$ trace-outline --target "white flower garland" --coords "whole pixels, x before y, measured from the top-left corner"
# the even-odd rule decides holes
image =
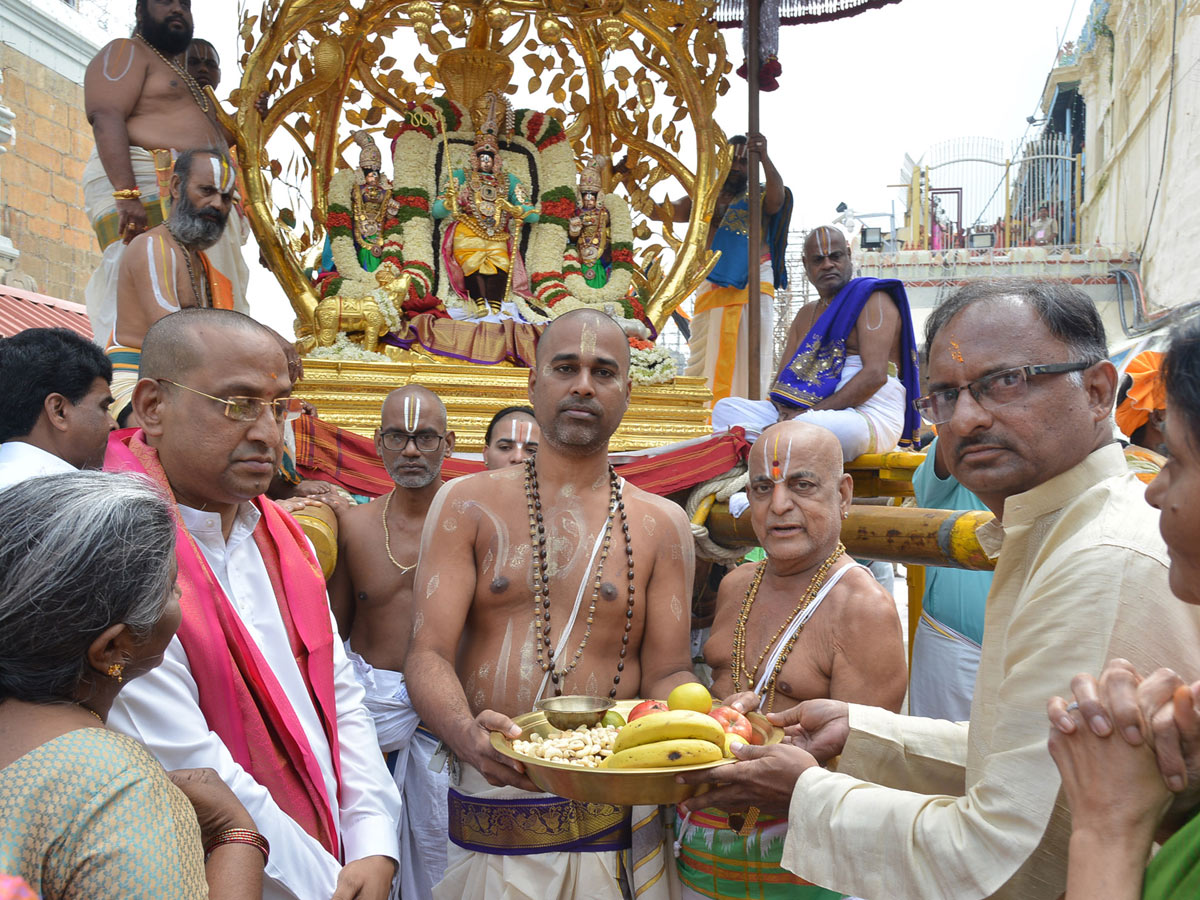
[[[305,355],[310,358],[339,360],[346,361],[381,362],[392,362],[385,354],[367,351],[359,344],[351,340],[345,332],[338,332],[333,346],[319,347],[315,348]]]
[[[673,380],[677,374],[676,362],[669,351],[662,347],[655,346],[647,349],[631,348],[631,379],[634,384],[643,386],[667,383]]]
[[[590,307],[601,307],[607,303],[619,303],[628,293],[632,280],[632,271],[626,268],[612,268],[608,282],[601,288],[589,286],[580,272],[566,271],[565,283],[572,296]],[[633,244],[633,226],[628,204],[624,199],[609,193],[605,198],[605,206],[609,214],[609,247],[614,243]],[[568,253],[567,260],[573,255]]]
[[[401,225],[401,239],[404,246],[404,261],[422,263],[432,272],[437,270],[432,207],[437,199],[440,185],[435,184],[433,160],[437,144],[417,129],[401,132],[397,140],[393,156],[394,192],[403,196],[422,191],[429,197],[430,211],[428,215],[413,216]],[[429,292],[430,284],[423,274],[413,273],[423,282],[425,292]]]

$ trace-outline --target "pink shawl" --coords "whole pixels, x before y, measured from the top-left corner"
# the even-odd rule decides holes
[[[176,507],[178,580],[183,620],[178,634],[199,692],[199,704],[209,727],[222,739],[235,761],[269,792],[276,803],[336,858],[341,857],[333,811],[321,770],[292,704],[215,578],[205,558],[182,523]],[[336,706],[333,682],[333,638],[324,580],[300,527],[265,495],[255,501],[262,515],[253,535],[271,580],[292,651],[315,706],[330,746],[335,775],[341,781]],[[156,451],[144,442],[144,432],[126,429],[110,436],[105,469],[143,474],[172,496],[170,486]]]

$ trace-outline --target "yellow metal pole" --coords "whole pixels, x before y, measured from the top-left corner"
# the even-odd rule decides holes
[[[1011,247],[1011,209],[1010,176],[1011,160],[1006,160],[1005,165],[1005,209],[1004,232],[1004,241],[1005,247]]]
[[[922,179],[921,208],[922,212],[921,223],[921,240],[920,249],[929,250],[931,239],[930,215],[931,211],[929,173],[928,167],[922,169],[923,175]]]
[[[925,566],[911,565],[906,567],[907,600],[908,612],[908,657],[910,676],[911,676],[913,648],[915,639],[915,635],[923,608],[923,598],[926,580],[926,570]]]
[[[1075,218],[1075,227],[1074,244],[1082,244],[1084,240],[1084,220],[1082,212],[1084,208],[1084,155],[1075,153],[1075,206],[1074,210]]]
[[[990,512],[971,510],[963,511],[881,506],[854,505],[843,524],[841,538],[850,553],[855,557],[902,563],[906,565],[933,565],[974,570],[993,570],[995,563],[982,549],[975,535],[976,528],[994,517]],[[759,543],[746,514],[737,519],[730,515],[727,504],[718,502],[711,510],[705,523],[712,540],[726,547],[755,546]]]

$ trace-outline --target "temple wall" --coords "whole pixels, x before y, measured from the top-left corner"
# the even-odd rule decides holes
[[[10,270],[2,280],[72,301],[83,302],[84,288],[100,257],[98,247],[83,210],[82,171],[94,142],[84,114],[82,83],[86,66],[101,45],[117,33],[128,33],[126,20],[132,15],[133,3],[119,13],[103,2],[92,2],[82,11],[77,3],[58,0],[0,0],[0,116],[13,115],[7,126],[16,136],[0,157],[0,251],[9,241],[18,256],[15,263],[0,252],[0,268]]]
[[[1142,254],[1141,272],[1148,301],[1156,306],[1174,306],[1198,299],[1192,265],[1200,238],[1200,132],[1194,120],[1200,105],[1200,80],[1195,76],[1200,59],[1200,0],[1180,0],[1178,19],[1172,23],[1172,4],[1150,0],[1112,0],[1105,22],[1113,37],[1102,35],[1080,61],[1080,89],[1087,105],[1086,176],[1080,243],[1126,246]],[[1171,118],[1168,129],[1167,110],[1172,81],[1170,65],[1173,23],[1176,53]],[[1158,198],[1148,242],[1145,237],[1157,188]],[[1166,166],[1162,168],[1164,141],[1166,145]]]
[[[14,114],[15,143],[0,160],[0,232],[10,239],[20,255],[16,268],[36,281],[38,291],[57,297],[83,303],[85,286],[100,257],[97,242],[83,210],[82,172],[93,145],[92,134],[84,113],[83,87],[12,47],[0,45],[0,69],[4,74],[2,101]]]

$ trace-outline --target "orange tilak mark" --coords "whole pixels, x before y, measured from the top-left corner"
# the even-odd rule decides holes
[[[951,350],[951,355],[954,360],[960,364],[964,362],[964,359],[962,355],[957,342],[952,340],[950,341]]]

